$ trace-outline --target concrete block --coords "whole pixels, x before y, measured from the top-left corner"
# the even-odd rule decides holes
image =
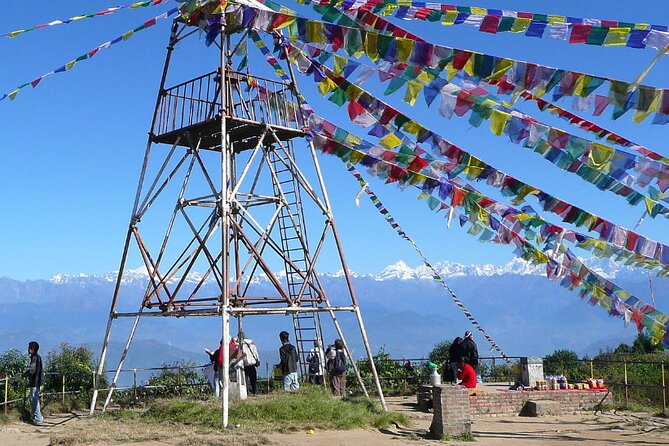
[[[562,412],[560,404],[556,401],[545,400],[541,400],[533,401],[531,400],[526,402],[520,414],[521,416],[536,417],[547,415],[558,415]]]

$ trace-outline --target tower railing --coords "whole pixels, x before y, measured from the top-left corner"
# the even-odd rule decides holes
[[[227,115],[240,124],[265,124],[278,128],[297,130],[302,129],[302,118],[300,113],[296,94],[288,83],[237,72],[226,72],[229,102]],[[216,70],[162,91],[154,131],[155,135],[159,136],[211,122],[220,118],[220,75]]]

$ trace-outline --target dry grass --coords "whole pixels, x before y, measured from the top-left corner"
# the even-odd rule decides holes
[[[221,445],[240,446],[256,446],[268,444],[267,438],[257,432],[250,433],[246,428],[243,433],[235,429],[219,433],[214,433],[209,429],[181,424],[168,424],[162,425],[152,422],[148,422],[139,417],[98,417],[94,418],[80,419],[62,431],[52,433],[50,437],[51,445],[72,446],[91,444],[111,444],[134,443],[150,441],[169,441],[177,446]]]

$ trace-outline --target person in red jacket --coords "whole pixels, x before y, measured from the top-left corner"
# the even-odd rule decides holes
[[[459,372],[457,378],[461,380],[460,385],[470,389],[476,388],[477,381],[476,377],[476,373],[473,367],[465,362],[465,359],[461,357],[458,361],[458,368]]]

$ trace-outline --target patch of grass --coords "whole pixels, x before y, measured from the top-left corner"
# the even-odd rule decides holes
[[[378,405],[367,399],[361,398],[336,399],[320,386],[305,386],[297,393],[283,393],[232,404],[230,408],[229,418],[231,426],[241,425],[280,431],[292,431],[305,428],[338,429],[343,430],[371,426],[379,428],[386,427],[394,423],[406,426],[410,423],[406,415],[383,411]],[[220,401],[215,399],[204,401],[174,399],[157,401],[141,416],[151,420],[196,426],[205,428],[218,429],[221,424]]]
[[[53,445],[70,446],[91,443],[126,443],[155,440],[176,439],[180,446],[211,445],[242,446],[260,446],[270,442],[265,435],[272,432],[288,432],[311,429],[348,429],[370,427],[384,428],[394,423],[407,427],[410,423],[407,415],[383,411],[376,403],[364,398],[334,398],[322,386],[304,386],[297,394],[280,393],[231,404],[229,416],[229,430],[221,430],[221,403],[219,399],[199,400],[180,398],[155,400],[148,404],[146,410],[119,409],[91,419],[81,420],[66,432],[52,434],[51,441]]]
[[[7,414],[4,414],[4,411],[0,412],[0,425],[3,425],[16,422],[21,420],[21,414],[19,410],[11,409],[9,409]]]
[[[467,432],[457,435],[444,435],[441,440],[449,441],[453,441],[472,442],[476,441],[474,436],[472,433]]]

